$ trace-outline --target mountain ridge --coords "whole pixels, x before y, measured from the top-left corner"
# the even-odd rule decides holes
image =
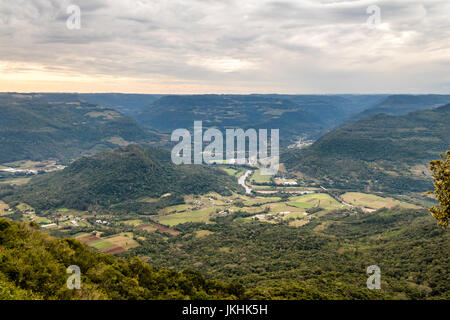
[[[430,110],[415,111],[405,115],[395,116],[383,114],[377,114],[334,130],[324,135],[308,148],[301,150],[293,150],[285,153],[282,161],[286,163],[288,169],[303,173],[307,180],[311,179],[325,183],[329,186],[367,188],[396,191],[414,190],[419,191],[425,191],[431,187],[431,177],[426,175],[428,162],[434,159],[450,145],[450,104]],[[419,174],[412,173],[412,168],[418,169]]]
[[[450,95],[440,95],[436,94],[422,95],[411,95],[406,94],[402,95],[391,95],[376,105],[352,116],[347,119],[345,123],[350,123],[372,115],[378,114],[403,115],[411,112],[435,108],[450,103]]]
[[[145,130],[129,117],[124,115],[113,109],[85,103],[75,99],[73,95],[52,95],[48,96],[37,94],[0,94],[0,111],[2,115],[0,119],[0,147],[3,151],[0,155],[0,163],[12,162],[25,159],[39,161],[50,159],[69,161],[84,154],[90,154],[134,142],[150,143],[158,141],[158,136]]]
[[[170,201],[162,196],[170,193],[173,201],[180,201],[180,196],[186,194],[201,194],[213,191],[222,194],[228,194],[232,192],[242,191],[236,180],[221,170],[199,165],[173,165],[170,159],[170,153],[164,150],[132,144],[128,146],[83,157],[77,160],[61,171],[35,177],[28,184],[21,187],[11,196],[7,197],[8,201],[19,201],[27,203],[37,209],[42,210],[61,207],[83,210],[97,206],[107,208],[125,201],[138,201],[141,197],[152,198],[158,198],[162,201]]]

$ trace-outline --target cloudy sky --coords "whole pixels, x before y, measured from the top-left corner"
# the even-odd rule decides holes
[[[450,93],[450,0],[286,0],[278,1],[254,0],[0,0],[0,91],[132,92],[141,93],[444,93]],[[68,8],[76,4],[81,10],[81,29],[73,29],[76,18]]]

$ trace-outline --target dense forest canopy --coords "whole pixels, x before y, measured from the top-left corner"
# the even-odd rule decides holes
[[[241,287],[232,284],[228,285],[215,281],[205,280],[198,272],[188,271],[180,272],[153,268],[138,258],[117,259],[112,256],[93,252],[74,239],[56,239],[35,230],[35,226],[22,223],[13,222],[6,219],[0,218],[0,300],[11,299],[128,299],[136,300],[145,299],[234,299],[239,298],[243,291]],[[70,290],[66,285],[68,277],[67,268],[76,264],[81,270],[81,290]]]

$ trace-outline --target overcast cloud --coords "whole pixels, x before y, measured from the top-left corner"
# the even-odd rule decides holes
[[[271,1],[261,0],[84,0],[0,0],[0,91],[108,91],[176,93],[226,92],[339,93],[450,93],[450,0],[397,0],[385,1],[351,0],[343,1],[321,0]],[[66,27],[67,7],[72,4],[79,5],[82,14],[80,30],[70,30]],[[374,28],[368,28],[367,21],[370,15],[366,11],[371,4],[381,8],[381,23]]]

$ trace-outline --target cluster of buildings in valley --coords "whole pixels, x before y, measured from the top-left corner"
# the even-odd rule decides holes
[[[14,164],[6,164],[0,168],[0,173],[8,174],[13,175],[24,175],[28,176],[62,170],[66,167],[59,164],[54,160],[50,160],[48,161],[40,162],[29,165],[21,165],[20,163],[16,165]]]
[[[94,221],[98,224],[110,225],[109,224],[111,223],[107,222],[109,221],[103,220],[98,219]]]
[[[305,137],[300,137],[298,141],[293,144],[289,145],[288,148],[291,149],[301,149],[309,146],[313,144],[314,142],[314,140],[310,140]]]
[[[34,175],[38,174],[38,170],[28,169],[23,169],[7,168],[3,168],[5,169],[0,169],[1,172],[12,173],[21,173],[27,175]]]
[[[298,185],[297,181],[293,180],[294,179],[279,178],[275,178],[275,183],[282,185],[291,186],[296,186]]]

